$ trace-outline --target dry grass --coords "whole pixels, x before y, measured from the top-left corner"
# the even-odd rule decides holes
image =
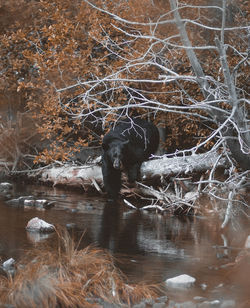
[[[101,307],[87,299],[91,299],[100,298],[108,302],[118,304],[125,304],[125,307],[129,307],[130,305],[143,299],[155,297],[157,294],[157,286],[135,285],[130,285],[125,282],[126,280],[122,274],[115,266],[112,257],[107,253],[100,249],[89,247],[81,250],[77,250],[70,236],[66,232],[62,235],[59,235],[59,242],[56,249],[35,249],[27,253],[17,266],[17,271],[14,277],[0,277],[0,302],[3,304],[10,304],[18,308],[28,308],[39,307],[43,308],[64,307]]]

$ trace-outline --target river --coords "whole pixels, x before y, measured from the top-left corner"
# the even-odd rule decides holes
[[[152,283],[163,283],[166,279],[183,274],[187,274],[196,278],[196,285],[192,290],[181,296],[188,299],[198,296],[212,300],[223,299],[240,301],[249,296],[243,293],[243,288],[239,286],[238,275],[233,278],[225,274],[226,265],[233,262],[243,246],[247,236],[250,232],[249,224],[239,220],[223,233],[220,228],[221,221],[215,217],[203,217],[160,215],[156,213],[144,211],[136,211],[119,204],[112,205],[106,202],[105,198],[101,196],[89,196],[78,190],[69,190],[36,185],[26,185],[22,183],[14,183],[12,197],[27,196],[31,195],[41,199],[45,199],[56,202],[52,209],[42,211],[32,208],[19,208],[8,205],[4,200],[0,200],[0,254],[2,262],[11,257],[17,260],[27,250],[42,241],[53,240],[54,234],[41,235],[26,232],[25,227],[31,218],[38,217],[54,225],[68,226],[76,241],[80,241],[79,248],[91,244],[108,249],[116,258],[117,265],[127,276],[130,282],[137,282],[146,281]],[[175,298],[180,296],[179,292],[169,292],[169,296]],[[228,248],[222,247],[226,244]]]

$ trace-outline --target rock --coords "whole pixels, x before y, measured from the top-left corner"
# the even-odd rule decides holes
[[[201,286],[201,288],[203,291],[207,289],[207,284],[203,283],[199,286]]]
[[[35,202],[35,206],[40,209],[49,209],[53,207],[54,205],[55,207],[55,202],[53,201],[49,201],[45,199],[37,199]]]
[[[220,307],[221,302],[218,300],[215,300],[211,301],[205,301],[197,305],[197,308],[211,308]]]
[[[188,275],[184,274],[171,278],[167,279],[165,282],[167,286],[167,287],[176,288],[188,288],[192,287],[196,280],[196,279]]]
[[[31,219],[28,223],[26,227],[27,232],[28,231],[35,232],[43,232],[48,233],[46,232],[51,232],[55,231],[55,227],[51,224],[48,223],[43,220],[38,218],[39,217],[34,217],[36,218]]]
[[[4,262],[3,262],[2,266],[5,271],[7,271],[11,269],[11,267],[12,269],[15,263],[15,260],[12,258],[9,259]]]
[[[79,212],[79,209],[78,209],[72,208],[74,209],[68,209],[68,211],[72,213],[76,213]]]
[[[20,196],[19,198],[13,199],[6,201],[6,203],[12,206],[17,207],[22,207],[24,206],[24,202],[29,200],[33,200],[34,202],[34,197],[32,196]]]
[[[23,207],[23,204],[21,203],[19,198],[15,198],[17,199],[12,199],[5,202],[7,204],[14,207]]]
[[[34,196],[30,195],[31,196],[20,196],[18,199],[21,204],[24,204],[24,201],[27,200],[34,200]]]
[[[206,298],[201,296],[196,296],[192,299],[197,302],[201,302],[206,300]]]
[[[1,184],[0,182],[0,192],[5,192],[11,190],[13,187],[14,186],[10,183],[6,182],[2,182]]]
[[[246,249],[250,249],[250,235],[249,235],[246,240],[244,248],[245,247]]]
[[[54,206],[55,204],[55,202],[54,201],[50,201],[43,199],[35,199],[34,196],[20,196],[19,198],[13,199],[6,201],[6,203],[12,206],[18,207],[22,207],[23,206],[27,208],[30,207],[34,207],[34,206],[39,209],[48,209]]]
[[[16,270],[15,265],[15,260],[12,258],[9,259],[4,262],[3,261],[2,267],[3,271],[5,271],[9,275],[13,276],[14,275]]]
[[[35,205],[36,207],[45,208],[45,207],[48,203],[48,201],[44,199],[38,199],[35,201]]]
[[[46,209],[49,209],[55,206],[56,202],[54,201],[48,201],[47,203],[42,206]]]
[[[33,207],[35,204],[35,200],[28,200],[30,199],[26,200],[28,199],[24,200],[24,206],[29,207]]]

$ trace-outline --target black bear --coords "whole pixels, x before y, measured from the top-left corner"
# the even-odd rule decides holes
[[[133,182],[139,179],[140,173],[140,169],[142,162],[148,159],[150,155],[156,152],[159,144],[159,133],[157,128],[154,124],[138,118],[131,118],[129,119],[121,120],[104,136],[102,144],[103,151],[102,160],[102,170],[104,186],[109,198],[113,200],[117,199],[121,186],[121,172],[126,170],[129,182]]]

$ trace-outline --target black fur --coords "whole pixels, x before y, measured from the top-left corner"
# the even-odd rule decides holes
[[[103,149],[102,162],[102,170],[104,186],[109,198],[114,200],[117,199],[121,186],[121,173],[123,170],[127,172],[129,182],[133,182],[139,179],[140,175],[140,169],[142,162],[148,159],[150,155],[155,153],[159,144],[159,133],[157,128],[153,123],[140,119],[126,119],[126,120],[118,122],[112,130],[104,136],[102,144]]]

